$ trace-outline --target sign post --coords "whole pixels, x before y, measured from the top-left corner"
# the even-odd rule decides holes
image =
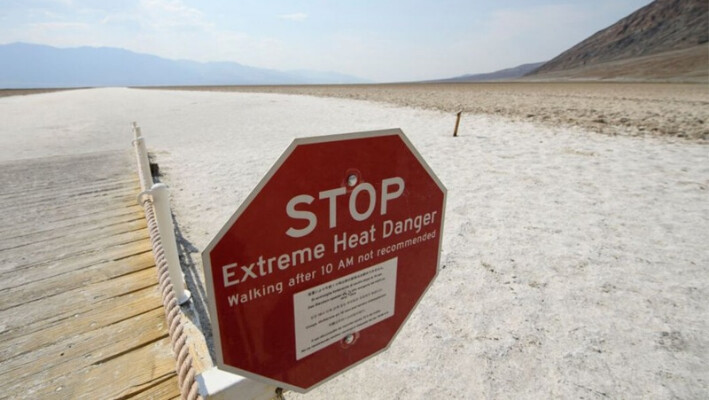
[[[397,129],[300,139],[293,142],[203,252],[203,258],[218,367],[225,370],[303,393],[387,348],[437,274],[445,204],[445,189],[402,132]]]

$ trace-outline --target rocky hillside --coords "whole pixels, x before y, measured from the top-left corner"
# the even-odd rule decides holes
[[[709,60],[705,55],[709,46],[709,0],[657,0],[607,28],[598,32],[540,67],[532,75],[552,74],[557,77],[563,76],[565,71],[574,71],[569,77],[597,76],[604,77],[602,65],[608,64],[617,70],[613,77],[622,77],[626,75],[638,78],[670,78],[674,75],[695,76],[709,74]],[[675,71],[665,69],[656,71],[646,61],[653,60],[666,67],[667,61],[659,54],[667,54],[673,58],[672,62],[678,67]],[[634,71],[634,59],[643,59],[643,71]],[[689,59],[676,59],[679,50],[683,54],[690,54]],[[618,69],[619,63],[625,67]]]

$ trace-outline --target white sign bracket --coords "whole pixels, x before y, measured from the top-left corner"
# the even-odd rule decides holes
[[[213,367],[196,376],[195,380],[198,383],[200,395],[205,399],[214,400],[228,400],[233,399],[256,400],[267,400],[278,398],[278,388],[272,385],[268,385],[242,376],[221,370],[216,367]]]

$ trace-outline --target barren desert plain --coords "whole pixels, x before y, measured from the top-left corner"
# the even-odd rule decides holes
[[[286,398],[313,399],[647,399],[703,399],[709,397],[709,249],[705,236],[709,229],[709,127],[709,84],[643,83],[524,83],[189,88],[190,90],[100,88],[0,97],[0,166],[28,158],[75,155],[106,150],[130,149],[132,121],[137,121],[171,191],[173,211],[183,239],[183,268],[197,302],[204,301],[200,253],[294,138],[400,127],[448,189],[439,274],[388,350],[304,394],[286,393]],[[458,138],[451,137],[458,110],[463,111]]]
[[[709,139],[709,83],[659,83],[610,81],[550,82],[521,81],[517,82],[392,84],[380,85],[239,86],[209,87],[186,87],[181,89],[295,94],[385,102],[407,107],[420,108],[452,113],[462,111],[466,114],[479,114],[499,116],[515,120],[570,127],[581,127],[590,131],[607,134],[669,136],[697,139]]]

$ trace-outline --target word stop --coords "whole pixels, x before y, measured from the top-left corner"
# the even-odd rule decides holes
[[[363,221],[370,217],[375,210],[378,196],[380,215],[386,215],[388,202],[401,196],[405,187],[405,181],[398,176],[381,180],[379,197],[375,188],[372,184],[364,182],[354,187],[349,196],[349,214],[354,221]],[[316,214],[302,207],[303,204],[308,205],[312,204],[315,198],[307,194],[300,194],[290,199],[286,206],[286,213],[290,218],[307,221],[307,225],[303,228],[290,227],[285,233],[290,236],[296,238],[308,235],[316,228],[318,221]],[[343,187],[321,191],[318,195],[319,200],[328,200],[328,208],[329,228],[335,228],[337,224],[337,198],[346,194],[347,190]],[[359,196],[366,196],[367,202],[367,208],[361,213],[356,206]]]

